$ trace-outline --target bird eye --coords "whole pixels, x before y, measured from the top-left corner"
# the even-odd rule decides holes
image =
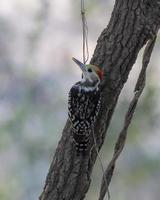
[[[92,72],[92,69],[90,68],[89,67],[88,72]]]

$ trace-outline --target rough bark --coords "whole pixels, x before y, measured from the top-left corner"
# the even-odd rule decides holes
[[[110,21],[108,27],[103,31],[98,40],[94,54],[90,63],[96,65],[104,69],[105,77],[102,84],[103,88],[102,93],[102,102],[101,109],[95,129],[95,133],[97,142],[98,149],[100,150],[106,136],[106,133],[120,93],[136,60],[138,53],[148,40],[152,39],[156,34],[160,26],[160,0],[116,0]],[[93,167],[97,157],[94,147],[91,153],[84,157],[81,156],[77,157],[75,152],[75,148],[72,142],[71,127],[69,120],[67,122],[64,128],[61,139],[59,143],[51,165],[47,176],[45,186],[39,200],[81,200],[85,198],[85,195],[89,188],[91,180],[91,175]]]
[[[114,170],[116,162],[122,151],[126,142],[128,128],[132,120],[134,112],[135,112],[136,106],[141,95],[145,86],[146,78],[146,72],[151,56],[156,40],[157,36],[156,35],[153,39],[149,40],[145,48],[143,56],[142,65],[141,71],[140,71],[138,79],[135,85],[134,94],[132,99],[129,105],[124,119],[124,123],[122,129],[119,134],[119,135],[115,144],[113,157],[112,158],[107,167],[103,175],[100,192],[99,199],[99,200],[103,200],[108,190],[108,197],[110,197],[109,194],[108,188],[113,175]]]

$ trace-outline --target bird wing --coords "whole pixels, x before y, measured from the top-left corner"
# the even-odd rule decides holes
[[[101,98],[99,90],[95,89],[95,91],[86,91],[79,87],[75,85],[75,86],[72,87],[69,93],[68,104],[68,113],[71,123],[72,121],[73,128],[77,130],[78,131],[82,131],[89,129],[94,126],[98,114],[100,109],[100,102]]]

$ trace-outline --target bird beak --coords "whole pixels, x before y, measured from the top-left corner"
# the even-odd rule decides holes
[[[72,59],[81,69],[84,75],[86,74],[86,68],[85,64],[81,63],[80,61],[73,57]]]
[[[82,63],[78,60],[76,58],[72,57],[72,59],[81,69],[85,78],[86,79],[87,79],[91,82],[93,82],[88,74],[87,70],[86,65]]]

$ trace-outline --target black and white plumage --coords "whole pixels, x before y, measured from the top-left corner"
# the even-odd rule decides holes
[[[97,71],[100,70],[98,67],[91,65],[84,66],[82,63],[75,59],[74,60],[81,68],[82,64],[84,68],[82,69],[83,73],[83,77],[81,81],[75,84],[71,89],[69,93],[68,102],[68,113],[70,121],[71,121],[72,127],[73,140],[75,144],[77,153],[78,154],[82,153],[83,155],[88,150],[90,139],[91,134],[94,129],[98,114],[99,114],[101,99],[101,93],[99,88],[100,78]],[[87,73],[89,74],[84,74]]]
[[[69,118],[72,124],[73,138],[76,145],[76,150],[77,148],[78,153],[87,151],[87,150],[89,143],[91,132],[93,129],[99,112],[100,108],[101,97],[99,89],[97,88],[92,91],[85,91],[85,90],[81,88],[81,83],[79,82],[73,86],[69,92],[68,107],[69,113],[68,111]]]

